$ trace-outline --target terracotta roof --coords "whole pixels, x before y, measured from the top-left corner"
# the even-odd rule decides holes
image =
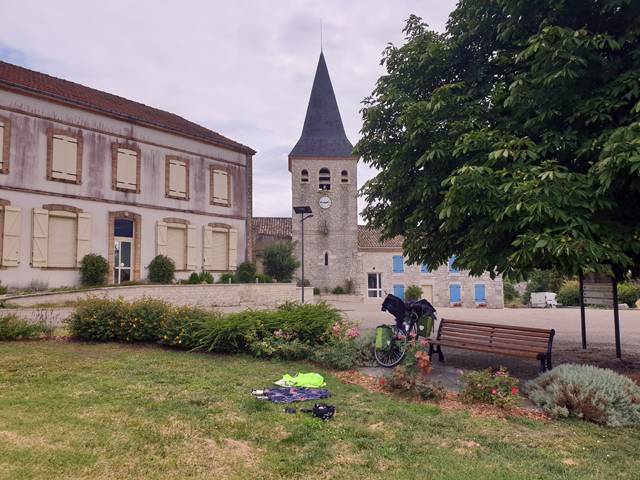
[[[397,236],[384,242],[380,241],[380,231],[363,225],[358,225],[358,247],[366,249],[369,248],[378,248],[401,249],[404,238],[401,236]]]
[[[92,110],[137,124],[169,131],[173,133],[252,155],[256,152],[251,148],[227,138],[217,133],[174,114],[95,89],[18,66],[0,61],[0,88],[10,88],[37,94],[78,107]]]
[[[255,236],[262,235],[283,238],[287,237],[292,238],[292,219],[289,217],[253,217],[253,235]]]

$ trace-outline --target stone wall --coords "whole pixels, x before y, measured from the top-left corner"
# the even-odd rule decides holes
[[[186,285],[144,285],[124,287],[110,287],[71,292],[47,293],[3,297],[8,303],[26,307],[44,304],[52,304],[76,301],[90,296],[103,297],[114,299],[135,300],[145,296],[162,299],[176,305],[189,305],[205,307],[272,307],[288,301],[299,301],[301,297],[301,289],[294,284],[275,283],[273,284],[220,284]],[[313,302],[313,288],[305,288],[305,299]]]

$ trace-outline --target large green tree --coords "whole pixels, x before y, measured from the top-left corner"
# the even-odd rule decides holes
[[[536,268],[552,268],[564,274],[576,274],[579,270],[611,265],[617,274],[636,269],[640,255],[640,0],[462,0],[450,17],[444,34],[433,32],[417,17],[411,16],[405,27],[406,41],[402,46],[389,45],[382,58],[387,71],[363,106],[363,134],[356,151],[380,172],[362,188],[368,205],[363,214],[370,225],[381,228],[385,237],[405,235],[404,250],[410,261],[436,267],[455,254],[458,266],[477,274],[487,271],[518,277]]]

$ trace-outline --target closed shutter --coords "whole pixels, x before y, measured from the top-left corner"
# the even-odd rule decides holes
[[[229,188],[228,175],[226,171],[218,170],[213,170],[213,202],[218,204],[229,205]]]
[[[395,255],[392,259],[392,263],[393,273],[401,273],[405,270],[404,269],[403,257],[399,255]]]
[[[8,206],[4,206],[4,221],[2,249],[2,266],[9,267],[18,265],[20,257],[20,244],[21,222],[21,212],[19,208]],[[0,138],[2,133],[0,129]],[[0,157],[1,155],[1,147],[0,149]]]
[[[77,263],[77,215],[65,212],[49,213],[48,248],[48,256],[47,267],[67,268],[76,267]]]
[[[486,292],[485,285],[483,284],[476,284],[474,287],[474,300],[477,302],[482,302],[486,301]]]
[[[404,296],[405,286],[402,284],[394,284],[393,287],[394,294],[395,296],[400,298],[400,299],[404,300]]]
[[[4,157],[3,153],[4,151],[4,124],[1,120],[0,123],[0,171],[3,167]]]
[[[234,271],[237,266],[237,229],[229,229],[229,247],[228,252],[229,270]]]
[[[83,257],[91,252],[91,215],[87,213],[79,213],[77,220],[77,266],[79,267]]]
[[[197,265],[196,237],[196,227],[193,225],[187,225],[187,270],[195,270]]]
[[[75,138],[62,135],[53,135],[52,170],[52,176],[56,178],[75,181],[77,178],[77,139]]]
[[[461,289],[460,285],[455,284],[451,284],[449,288],[450,294],[450,302],[460,302],[461,300]]]
[[[137,152],[129,149],[117,148],[116,181],[116,186],[120,188],[137,191]]]
[[[156,255],[167,255],[167,223],[158,221],[156,228]]]
[[[213,231],[212,227],[208,226],[203,226],[203,270],[213,270],[213,258],[214,254],[213,245]]]
[[[421,264],[420,268],[420,272],[426,274],[430,273],[427,265],[423,264]]]
[[[186,164],[184,161],[176,160],[170,160],[169,177],[169,195],[186,198],[187,192]]]
[[[182,226],[177,226],[167,225],[167,256],[173,260],[177,270],[186,270],[186,251],[187,247],[186,240],[186,229]]]
[[[228,258],[229,250],[229,233],[227,230],[217,229],[212,229],[212,250],[213,254],[212,261],[212,270],[219,271],[225,271],[229,269],[229,262]]]
[[[454,262],[455,262],[457,258],[456,256],[451,256],[448,262],[449,270],[450,273],[458,273],[461,271],[456,267],[454,267]]]
[[[32,218],[32,238],[31,261],[32,267],[42,268],[47,266],[48,254],[48,242],[49,220],[49,212],[45,209],[33,209]]]

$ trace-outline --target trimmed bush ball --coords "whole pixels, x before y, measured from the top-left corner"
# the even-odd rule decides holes
[[[243,262],[238,266],[236,274],[236,278],[239,283],[252,283],[255,281],[256,273],[256,267],[254,263],[248,262]]]
[[[149,271],[149,280],[153,283],[168,284],[173,281],[176,268],[173,260],[165,255],[157,255],[150,263],[148,267]]]
[[[80,268],[81,284],[87,286],[98,286],[106,283],[108,271],[109,270],[108,261],[103,256],[95,254],[86,254],[81,261]]]
[[[404,300],[407,302],[416,301],[421,299],[423,295],[423,291],[422,290],[419,286],[415,285],[411,285],[406,288]]]
[[[204,271],[200,273],[199,277],[200,283],[213,284],[214,282],[214,278],[213,276],[210,272]]]
[[[609,369],[603,369],[587,365],[565,364],[542,374],[535,379],[528,382],[525,387],[530,399],[551,416],[555,418],[573,417],[612,427],[640,425],[640,387],[630,379]]]

